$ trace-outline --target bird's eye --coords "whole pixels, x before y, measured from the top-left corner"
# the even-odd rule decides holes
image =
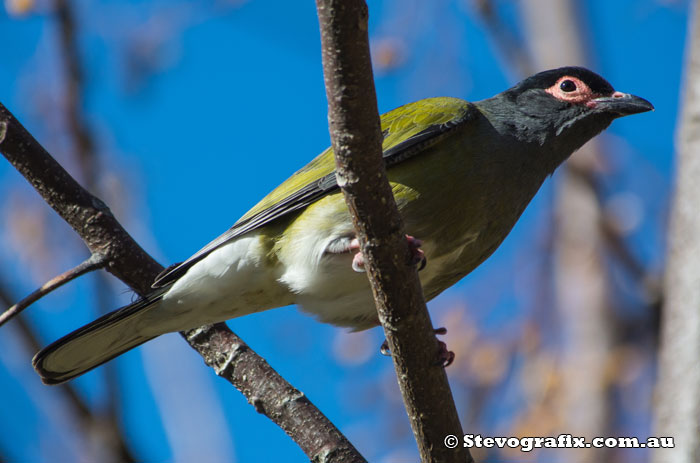
[[[560,85],[560,89],[564,92],[572,92],[576,90],[577,88],[575,83],[571,80],[563,80]]]

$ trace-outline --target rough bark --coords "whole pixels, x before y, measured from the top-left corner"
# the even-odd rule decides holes
[[[368,40],[368,11],[364,0],[316,0],[321,32],[324,73],[329,109],[330,134],[336,158],[337,177],[352,215],[378,312],[394,362],[397,377],[422,461],[472,461],[468,450],[460,446],[454,449],[447,448],[444,443],[446,435],[462,436],[462,430],[444,369],[438,360],[438,345],[424,300],[416,269],[410,264],[410,252],[406,243],[404,228],[387,179],[382,156],[381,143],[382,139],[372,72]]]

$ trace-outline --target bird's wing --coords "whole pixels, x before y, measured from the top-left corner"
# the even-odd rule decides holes
[[[256,229],[290,213],[302,209],[338,188],[335,173],[334,157],[332,148],[328,148],[269,194],[241,218],[228,230],[184,262],[168,267],[158,276],[153,284],[154,288],[162,287],[178,279],[193,265],[215,249],[234,238]],[[426,99],[402,106],[382,115],[381,122],[383,137],[383,156],[387,168],[415,156],[440,139],[442,135],[464,125],[474,118],[478,111],[475,106],[461,99],[442,97]]]

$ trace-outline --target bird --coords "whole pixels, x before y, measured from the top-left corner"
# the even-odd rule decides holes
[[[429,301],[474,270],[498,248],[547,177],[575,151],[610,125],[616,118],[653,110],[653,105],[643,98],[615,90],[603,77],[583,67],[571,66],[539,72],[494,96],[474,103],[452,97],[428,98],[404,105],[381,115],[383,158],[394,197],[402,217],[413,258],[409,264],[428,265],[418,273],[425,297]],[[337,181],[331,146],[267,195],[228,230],[188,259],[164,270],[154,281],[151,293],[78,329],[47,346],[33,357],[33,365],[45,384],[59,384],[76,377],[157,336],[293,304],[322,322],[358,331],[377,326],[379,322],[351,218]]]

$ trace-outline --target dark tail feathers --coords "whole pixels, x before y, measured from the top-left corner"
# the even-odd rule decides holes
[[[34,356],[33,365],[44,383],[52,385],[67,381],[93,369],[121,354],[155,337],[139,333],[138,327],[142,316],[157,307],[164,291],[160,290],[129,305],[107,314],[52,343]]]

